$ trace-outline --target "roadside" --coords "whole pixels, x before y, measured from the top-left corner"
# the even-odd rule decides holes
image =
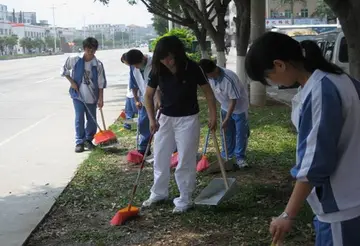
[[[42,54],[40,53],[38,54],[29,54],[13,55],[6,55],[0,56],[0,60],[12,60],[16,59],[31,58],[42,56],[51,56],[58,55],[62,55],[65,53],[58,53],[51,55],[47,53]]]
[[[109,221],[118,209],[126,206],[129,193],[135,178],[138,167],[126,163],[126,152],[135,147],[135,128],[130,132],[121,130],[121,125],[118,121],[112,128],[119,136],[121,147],[114,152],[98,150],[90,154],[89,158],[80,167],[75,177],[61,195],[48,215],[31,236],[25,245],[163,245],[239,245],[248,246],[270,245],[268,227],[271,217],[281,213],[292,189],[292,180],[289,174],[289,169],[295,161],[295,135],[289,119],[290,108],[270,99],[267,106],[263,108],[251,108],[250,113],[251,134],[248,152],[248,161],[252,168],[235,172],[229,172],[229,176],[237,178],[239,189],[236,196],[216,207],[198,207],[186,214],[174,216],[171,212],[172,206],[171,202],[157,206],[147,211],[139,218],[119,227],[110,227]],[[295,228],[288,238],[287,245],[312,245],[313,232],[311,226],[312,212],[306,205],[298,219]],[[140,186],[134,204],[139,205],[148,197],[152,181],[152,166],[147,166],[144,170]],[[201,97],[201,105],[202,141],[204,140],[207,119],[205,98]],[[215,175],[210,176],[198,175],[195,196],[204,188]],[[173,178],[170,185],[170,192],[173,197],[178,194]],[[210,161],[215,159],[211,141],[208,152]]]

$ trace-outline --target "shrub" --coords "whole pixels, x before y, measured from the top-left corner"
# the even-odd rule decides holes
[[[152,47],[155,48],[157,43],[162,37],[167,36],[177,36],[184,44],[185,48],[187,52],[191,52],[192,46],[192,42],[196,39],[194,35],[187,29],[183,29],[183,28],[181,29],[173,29],[170,31],[161,36],[160,36],[154,40],[151,44]]]

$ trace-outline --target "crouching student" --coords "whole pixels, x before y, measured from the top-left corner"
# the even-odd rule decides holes
[[[149,55],[144,55],[141,51],[136,49],[131,49],[126,54],[126,60],[128,64],[134,68],[132,73],[133,75],[130,84],[130,88],[133,93],[136,106],[138,110],[139,124],[139,144],[138,149],[141,154],[144,154],[150,137],[149,120],[146,109],[143,105],[146,87],[148,83],[149,75],[151,71],[152,65],[152,57]],[[140,91],[140,96],[137,95]],[[149,151],[148,155],[152,154]]]
[[[95,38],[89,37],[83,41],[84,54],[81,56],[72,56],[67,59],[63,67],[62,76],[66,77],[70,84],[70,88],[69,92],[74,104],[75,116],[75,130],[76,134],[75,141],[75,152],[79,153],[84,151],[84,147],[90,150],[95,147],[92,142],[93,138],[97,131],[97,126],[90,114],[96,118],[96,107],[102,108],[104,103],[103,98],[103,90],[106,86],[106,78],[103,63],[95,57],[98,46],[98,42]],[[85,114],[87,122],[85,126]],[[87,109],[84,104],[84,103],[86,103]]]
[[[203,59],[199,62],[201,67],[209,79],[210,85],[218,102],[221,104],[221,114],[223,121],[221,127],[224,129],[227,146],[228,157],[231,158],[236,157],[238,167],[243,168],[249,166],[246,162],[246,151],[248,142],[249,134],[248,113],[249,103],[248,99],[247,86],[239,80],[238,76],[232,71],[228,69],[219,67],[212,61],[207,59]],[[225,157],[225,150],[222,151],[222,156]]]
[[[124,64],[128,65],[130,68],[130,78],[128,83],[127,90],[125,105],[125,111],[126,119],[128,120],[133,119],[138,112],[138,110],[136,106],[136,104],[133,93],[130,87],[131,81],[132,80],[134,80],[133,70],[134,68],[133,66],[129,66],[129,65],[126,60],[126,53],[124,53],[121,58],[121,62]],[[131,130],[131,125],[127,123],[124,123],[123,127],[128,130]]]
[[[297,82],[302,86],[299,92],[300,103],[294,105],[291,119],[297,130],[296,164],[290,173],[297,180],[283,213],[272,220],[270,228],[274,243],[283,242],[285,236],[290,230],[306,198],[316,216],[314,221],[316,237],[315,246],[355,246],[360,245],[360,183],[359,175],[360,167],[360,82],[345,73],[342,69],[326,60],[317,44],[312,41],[304,41],[300,43],[287,35],[273,32],[268,32],[253,42],[246,56],[245,65],[248,76],[253,80],[267,84],[268,80],[275,84],[289,87]]]

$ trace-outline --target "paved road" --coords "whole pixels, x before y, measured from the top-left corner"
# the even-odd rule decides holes
[[[77,167],[88,153],[74,154],[73,106],[68,94],[68,82],[59,76],[61,67],[68,55],[56,56],[42,57],[5,61],[0,61],[0,201],[0,246],[13,246],[21,245],[33,229],[47,212],[57,197],[72,177]],[[128,72],[128,68],[119,61],[123,50],[99,51],[96,56],[104,62],[108,83],[108,87],[105,92],[105,101],[104,110],[108,125],[116,119],[124,103]]]

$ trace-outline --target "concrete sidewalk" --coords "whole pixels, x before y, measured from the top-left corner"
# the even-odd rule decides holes
[[[280,90],[276,87],[269,87],[271,86],[267,87],[267,95],[272,98],[278,101],[280,101],[290,106],[291,106],[291,101],[294,96],[297,92],[297,89],[282,89]],[[226,67],[236,72],[236,49],[232,47],[227,58],[227,62]]]

